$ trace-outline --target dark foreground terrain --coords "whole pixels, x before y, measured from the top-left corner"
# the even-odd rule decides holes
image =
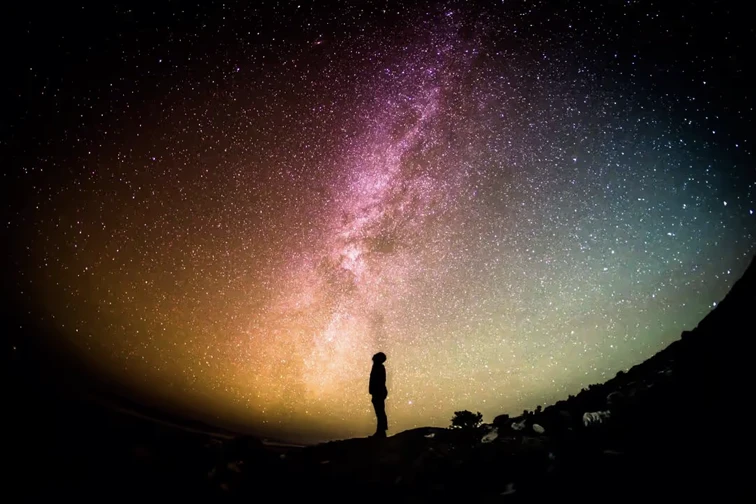
[[[13,501],[47,498],[109,499],[152,498],[259,501],[266,500],[433,502],[508,502],[582,498],[616,501],[696,499],[723,502],[755,502],[751,473],[754,466],[751,375],[756,306],[756,261],[727,297],[694,329],[649,360],[612,379],[544,409],[515,418],[499,417],[492,424],[468,431],[428,428],[404,432],[383,440],[355,439],[302,448],[273,446],[252,438],[195,427],[188,429],[151,421],[61,393],[13,356],[4,400],[6,415],[6,491]]]

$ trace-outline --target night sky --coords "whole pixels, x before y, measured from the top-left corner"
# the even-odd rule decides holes
[[[646,359],[690,329],[726,294],[756,252],[756,170],[753,159],[755,34],[745,5],[689,1],[684,9],[649,1],[475,2],[302,2],[209,3],[160,2],[126,5],[19,6],[5,19],[2,136],[4,234],[12,263],[5,287],[37,317],[53,322],[72,348],[119,380],[225,420],[329,437],[367,435],[375,426],[367,389],[372,353],[387,353],[389,433],[421,425],[446,426],[455,410],[481,411],[486,417],[552,403]]]

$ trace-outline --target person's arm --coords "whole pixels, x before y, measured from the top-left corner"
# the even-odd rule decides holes
[[[386,372],[385,366],[381,366],[381,387],[385,396],[387,396],[388,393],[386,381],[387,381]]]

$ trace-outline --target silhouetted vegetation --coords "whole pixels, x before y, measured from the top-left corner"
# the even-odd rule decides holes
[[[482,423],[482,416],[481,412],[473,413],[467,410],[454,412],[454,416],[451,420],[451,429],[472,430],[479,428]]]

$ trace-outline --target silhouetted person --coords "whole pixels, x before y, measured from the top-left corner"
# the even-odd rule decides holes
[[[386,356],[382,351],[372,356],[373,364],[370,375],[369,392],[372,397],[372,403],[374,407],[377,420],[377,428],[374,437],[386,437],[386,432],[388,428],[385,407],[385,399],[387,398],[386,375],[386,371],[383,364],[386,360]]]

